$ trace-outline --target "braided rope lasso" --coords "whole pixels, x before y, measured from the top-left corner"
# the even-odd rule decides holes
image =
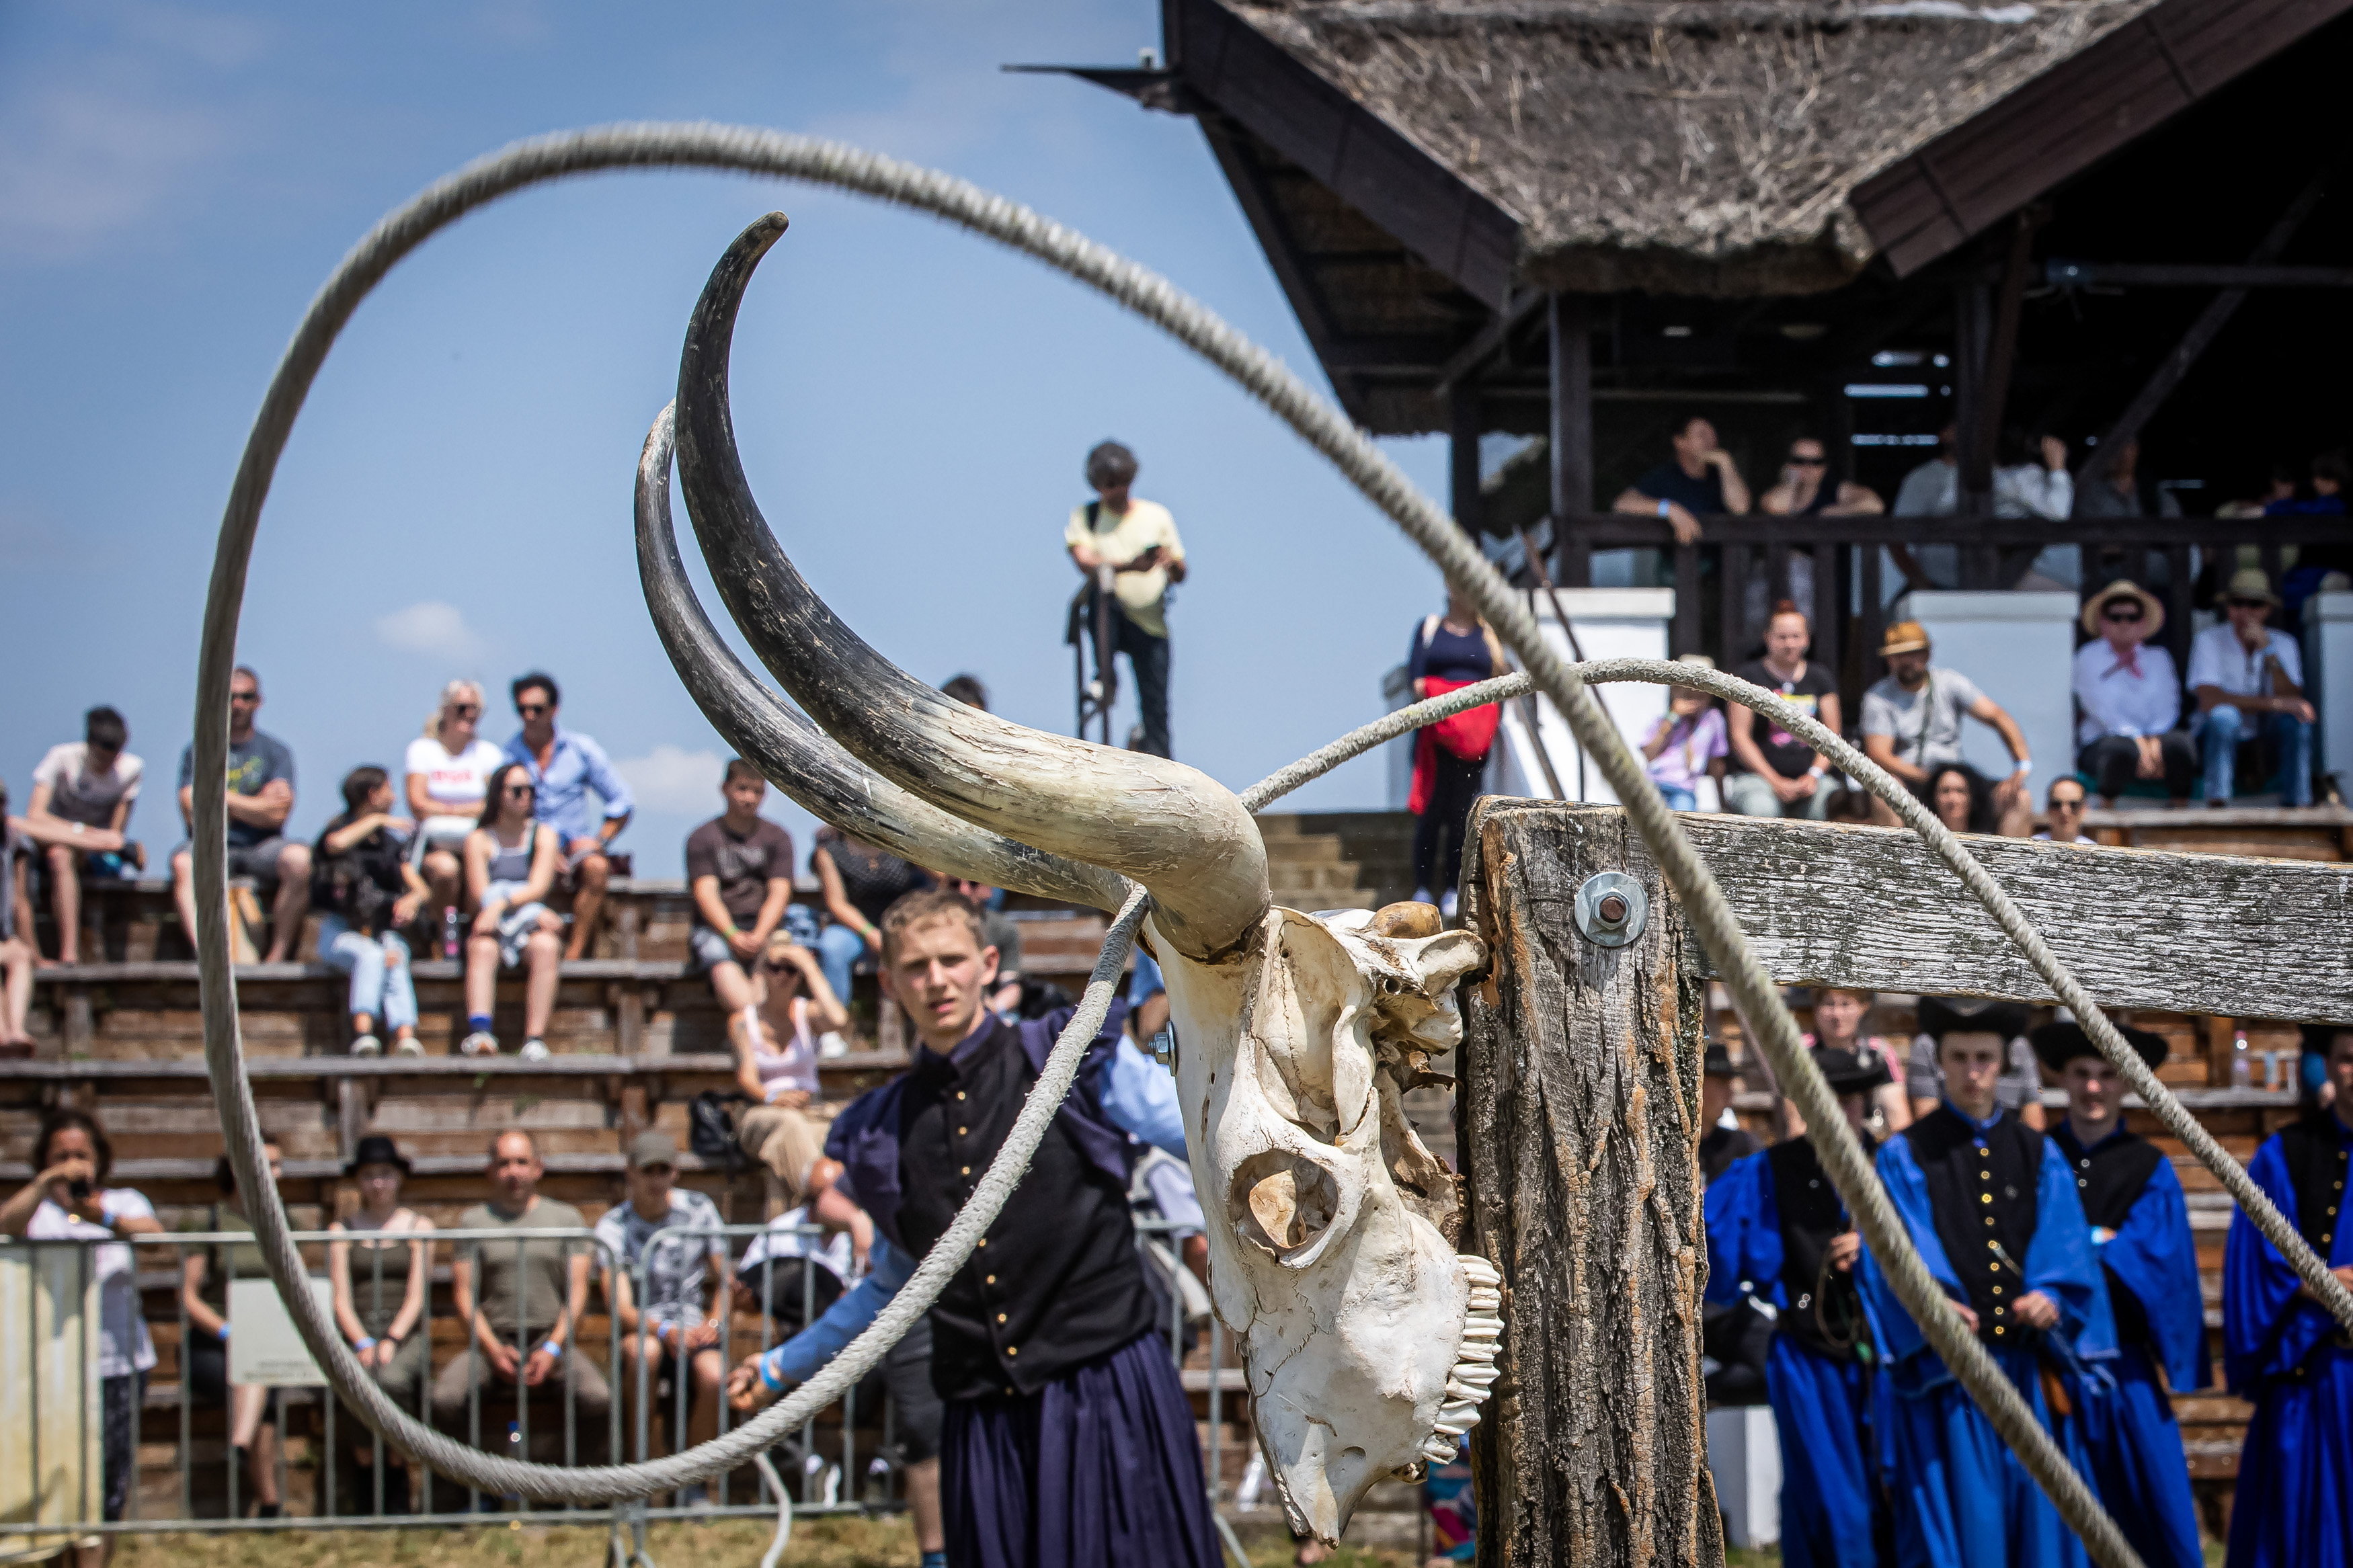
[[[879,1321],[813,1382],[725,1438],[648,1464],[565,1470],[489,1458],[414,1423],[383,1398],[299,1284],[303,1269],[262,1161],[258,1115],[245,1078],[226,931],[226,699],[251,548],[276,463],[328,350],[362,300],[398,260],[440,227],[505,194],[548,180],[624,167],[705,167],[805,179],[922,209],[1037,257],[1150,319],[1229,374],[1324,454],[1436,562],[1527,666],[1533,687],[1551,697],[1633,818],[1780,1079],[1812,1126],[1829,1126],[1825,1164],[1921,1327],[2101,1563],[2123,1568],[2138,1561],[1999,1371],[1948,1311],[1835,1110],[1835,1100],[1799,1046],[1795,1024],[1746,944],[1718,888],[1573,667],[1545,645],[1527,609],[1443,513],[1337,411],[1273,358],[1162,278],[1011,202],[947,175],[821,140],[713,125],[617,125],[532,140],[491,155],[438,183],[383,220],[344,258],[306,311],[257,415],[223,518],[204,618],[195,696],[193,847],[207,1065],[233,1166],[248,1191],[269,1194],[256,1214],[259,1247],[303,1338],[338,1393],[372,1426],[458,1480],[542,1500],[617,1500],[693,1482],[741,1462],[828,1398],[881,1353]],[[1105,964],[1123,960],[1142,905],[1134,897],[1123,910],[1071,1030],[1060,1042],[1016,1130],[1030,1124],[1059,1063],[1074,1071],[1087,1014],[1109,1003]],[[952,1260],[944,1237],[916,1273],[938,1289],[995,1214],[993,1207]],[[2094,1039],[2121,1068],[2129,1053],[2097,1009],[2078,1010]],[[1035,1149],[1008,1141],[987,1179]],[[978,1191],[950,1235],[984,1206]],[[2282,1247],[2301,1271],[2310,1254]],[[1050,1104],[1033,1119],[1041,1135]]]

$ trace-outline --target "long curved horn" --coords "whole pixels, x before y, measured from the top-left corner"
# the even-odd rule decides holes
[[[787,226],[782,214],[771,214],[747,227],[722,257],[694,310],[682,354],[677,404],[679,471],[688,510],[722,598],[755,653],[815,721],[879,773],[955,816],[1048,851],[1109,867],[1142,880],[1155,899],[1155,926],[1180,951],[1198,959],[1222,954],[1246,937],[1270,902],[1264,849],[1254,823],[1231,793],[1199,772],[1172,762],[1032,731],[948,700],[885,660],[827,607],[783,552],[751,495],[735,446],[729,399],[729,358],[739,304],[754,268]]]
[[[695,596],[677,550],[668,493],[674,445],[672,407],[665,407],[653,424],[641,454],[635,499],[636,538],[643,593],[659,636],[687,689],[713,727],[785,794],[823,820],[937,871],[1029,893],[1113,910],[1125,900],[1129,883],[1113,871],[1049,854],[972,826],[877,776],[757,680],[722,639]]]

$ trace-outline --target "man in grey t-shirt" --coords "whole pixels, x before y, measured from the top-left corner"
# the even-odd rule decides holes
[[[229,694],[229,750],[227,765],[227,874],[231,878],[247,877],[276,889],[266,963],[287,962],[302,928],[310,899],[311,853],[308,846],[282,837],[295,802],[292,752],[280,742],[254,727],[262,699],[258,674],[242,665],[232,673]],[[171,858],[175,900],[187,940],[193,945],[196,934],[191,839],[175,849]],[[194,753],[190,745],[180,761],[178,800],[184,821],[193,822]]]
[[[1994,803],[2005,833],[2024,837],[2031,806],[2026,785],[2032,765],[2024,736],[2016,721],[1958,671],[1932,666],[1930,638],[1917,621],[1905,621],[1887,627],[1880,652],[1890,674],[1868,689],[1862,700],[1860,729],[1866,754],[1925,800],[1935,771],[1960,762],[1963,715],[1990,725],[2000,735],[2015,763],[2012,773],[1994,786]],[[1892,811],[1874,797],[1873,820],[1890,826],[1900,825]]]

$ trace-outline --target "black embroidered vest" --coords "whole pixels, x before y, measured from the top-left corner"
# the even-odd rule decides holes
[[[2114,1232],[2120,1230],[2165,1155],[2156,1145],[2130,1132],[2105,1140],[2088,1154],[2075,1139],[2069,1124],[2063,1121],[2052,1137],[2076,1182],[2088,1226]],[[2113,1270],[2105,1270],[2119,1342],[2154,1347],[2154,1339],[2143,1303]]]
[[[2283,1129],[2278,1135],[2296,1199],[2298,1229],[2325,1263],[2329,1260],[2344,1203],[2349,1164],[2353,1164],[2353,1145],[2348,1145],[2332,1113],[2324,1110]]]
[[[1859,1298],[1852,1273],[1824,1268],[1824,1260],[1831,1239],[1852,1227],[1840,1198],[1810,1141],[1800,1136],[1773,1146],[1766,1154],[1772,1175],[1784,1256],[1782,1281],[1787,1306],[1778,1319],[1778,1331],[1827,1358],[1851,1362],[1863,1328]]]
[[[2013,1321],[2012,1306],[2025,1289],[2022,1266],[2038,1222],[2037,1194],[2043,1136],[2007,1111],[1981,1134],[1948,1107],[1941,1106],[1904,1131],[1926,1180],[1936,1234],[1979,1320],[1978,1337],[1991,1348],[2026,1345],[2032,1332]]]

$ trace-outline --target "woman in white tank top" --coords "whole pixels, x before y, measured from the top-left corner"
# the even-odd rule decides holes
[[[739,1088],[755,1102],[740,1118],[736,1133],[745,1152],[770,1167],[796,1203],[806,1200],[835,1109],[820,1100],[818,1036],[847,1027],[848,1013],[826,979],[816,954],[779,932],[765,950],[754,978],[758,1001],[728,1022]]]

